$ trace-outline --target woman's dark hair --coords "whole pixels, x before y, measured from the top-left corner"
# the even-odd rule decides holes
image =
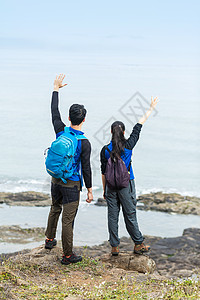
[[[75,104],[74,104],[70,107],[69,111],[69,115],[72,125],[78,125],[82,123],[82,122],[85,118],[87,112],[83,105]]]
[[[112,153],[115,158],[117,158],[121,157],[121,154],[124,150],[126,140],[124,136],[125,126],[121,121],[116,121],[111,125],[112,141]]]

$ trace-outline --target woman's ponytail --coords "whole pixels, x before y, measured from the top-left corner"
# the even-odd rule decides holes
[[[118,121],[116,121],[111,125],[112,141],[112,153],[113,157],[118,158],[122,157],[121,156],[121,154],[124,150],[126,140],[124,136],[125,126],[122,122]]]

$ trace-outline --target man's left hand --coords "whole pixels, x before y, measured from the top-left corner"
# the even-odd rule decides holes
[[[92,192],[88,192],[87,195],[86,203],[87,201],[87,203],[91,203],[92,200],[93,202],[93,196]]]

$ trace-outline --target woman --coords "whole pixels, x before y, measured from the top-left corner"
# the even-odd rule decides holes
[[[132,151],[138,140],[142,126],[150,115],[158,102],[158,98],[153,99],[151,96],[151,104],[149,109],[146,113],[133,128],[132,132],[129,138],[126,140],[124,136],[125,131],[125,127],[123,123],[119,121],[114,122],[111,126],[112,139],[110,143],[102,148],[100,156],[101,160],[101,167],[104,196],[107,202],[108,208],[108,219],[109,239],[112,249],[111,251],[112,255],[119,255],[119,248],[120,240],[118,236],[118,223],[120,208],[121,205],[127,230],[132,239],[135,244],[134,249],[134,253],[141,254],[148,252],[151,248],[143,243],[144,238],[138,227],[136,212],[136,195],[133,170],[131,164]],[[126,187],[119,188],[111,186],[106,181],[106,176],[109,172],[108,168],[111,168],[112,162],[116,161],[123,161],[126,167],[125,169],[130,175],[129,180]],[[108,182],[108,175],[107,180]]]

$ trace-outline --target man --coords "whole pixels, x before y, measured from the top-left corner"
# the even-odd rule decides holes
[[[78,140],[78,144],[75,156],[74,157],[75,173],[64,183],[61,179],[53,178],[52,176],[51,189],[52,203],[50,212],[49,214],[47,228],[45,233],[46,237],[45,244],[45,248],[52,249],[57,243],[55,238],[58,220],[63,208],[62,219],[62,245],[64,254],[61,263],[66,265],[78,262],[82,260],[82,256],[76,256],[73,252],[73,226],[79,203],[80,197],[80,192],[82,188],[82,175],[84,180],[87,190],[87,202],[89,203],[93,200],[91,170],[90,161],[91,145],[87,138]],[[65,75],[61,74],[54,80],[54,90],[52,96],[51,110],[52,116],[52,121],[56,135],[56,138],[63,134],[66,125],[62,122],[58,106],[58,95],[59,89],[67,85],[62,83]],[[86,110],[83,105],[73,104],[69,110],[69,117],[70,125],[69,130],[79,135],[83,135],[82,128],[83,123],[85,122]]]

